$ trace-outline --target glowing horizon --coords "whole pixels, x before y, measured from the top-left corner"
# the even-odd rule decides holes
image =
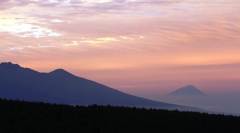
[[[161,92],[166,93],[188,84],[193,84],[201,87],[205,91],[213,92],[214,91],[239,91],[240,83],[240,17],[238,14],[240,11],[240,2],[236,0],[217,0],[213,1],[201,0],[168,0],[97,0],[8,0],[0,1],[0,62],[11,62],[40,71],[48,72],[57,68],[61,67],[79,76],[94,80],[124,91],[134,93],[147,93]]]

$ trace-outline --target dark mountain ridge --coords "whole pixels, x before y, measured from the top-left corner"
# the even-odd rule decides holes
[[[49,73],[41,73],[28,68],[23,68],[18,65],[10,62],[6,63],[0,63],[0,98],[17,99],[29,101],[40,101],[52,103],[60,103],[76,105],[88,105],[92,104],[105,105],[128,106],[143,107],[150,108],[173,109],[193,111],[202,111],[201,109],[197,108],[177,105],[154,101],[138,97],[124,93],[93,81],[78,77],[62,69],[57,69]]]

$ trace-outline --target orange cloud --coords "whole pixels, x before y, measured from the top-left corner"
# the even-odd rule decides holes
[[[238,15],[240,9],[237,5],[238,0],[223,1],[219,0],[215,1],[183,1],[179,0],[166,2],[167,1],[113,1],[103,1],[99,3],[95,1],[86,2],[82,1],[52,1],[48,0],[44,1],[20,1],[6,1],[0,3],[0,53],[0,61],[11,61],[15,63],[41,71],[50,71],[56,68],[61,67],[75,73],[80,76],[85,76],[120,88],[122,82],[125,86],[129,86],[137,88],[143,86],[154,89],[158,87],[163,90],[172,84],[181,85],[189,82],[206,84],[212,81],[212,86],[216,85],[215,81],[223,81],[236,80],[240,79],[238,75],[239,69],[235,64],[240,63],[240,16]]]

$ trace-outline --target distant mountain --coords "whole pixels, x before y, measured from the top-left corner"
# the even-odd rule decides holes
[[[127,106],[144,107],[149,108],[174,109],[190,111],[202,111],[201,109],[197,108],[177,105],[154,101],[138,97],[124,93],[93,81],[78,77],[62,69],[58,69],[53,71],[49,73],[41,73],[28,68],[23,68],[18,65],[10,62],[6,63],[0,63],[0,98],[15,99],[30,101],[40,101],[54,103],[61,103],[75,105],[88,105],[93,104],[104,105]]]
[[[180,88],[174,91],[167,95],[172,96],[206,96],[206,94],[194,86],[192,85],[187,85],[187,86]]]

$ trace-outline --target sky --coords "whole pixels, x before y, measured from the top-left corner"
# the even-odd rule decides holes
[[[186,85],[190,84],[194,85],[206,93],[231,93],[240,92],[240,1],[238,0],[0,0],[0,62],[10,62],[42,72],[49,72],[58,68],[62,68],[78,76],[93,80],[127,93],[133,94],[146,97],[157,97],[168,93]]]

